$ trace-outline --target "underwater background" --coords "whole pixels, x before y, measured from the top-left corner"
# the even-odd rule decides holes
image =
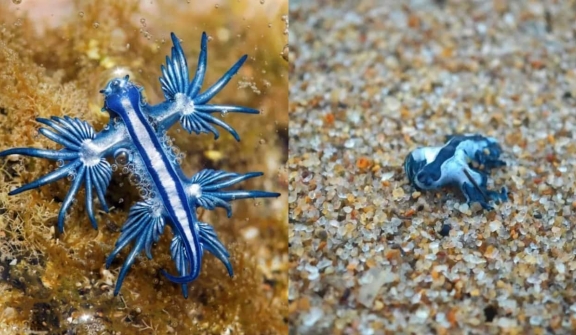
[[[106,197],[111,209],[110,213],[96,212],[100,230],[91,229],[83,201],[75,202],[68,214],[65,234],[57,235],[55,226],[58,209],[71,183],[67,179],[9,198],[8,191],[55,169],[55,162],[12,155],[0,161],[0,334],[42,333],[47,334],[222,334],[274,334],[287,332],[288,239],[287,230],[287,172],[283,166],[287,158],[288,132],[288,1],[50,1],[14,0],[0,3],[0,149],[24,146],[59,149],[38,133],[36,117],[65,116],[82,118],[99,132],[108,121],[108,113],[101,113],[102,97],[98,91],[112,78],[129,74],[132,80],[143,86],[146,99],[154,104],[163,100],[159,83],[160,67],[170,50],[170,31],[180,38],[191,69],[195,70],[202,31],[209,35],[206,85],[213,83],[244,54],[248,54],[248,60],[231,82],[215,97],[214,102],[246,106],[261,110],[261,115],[226,115],[225,119],[242,137],[241,143],[224,131],[216,142],[211,135],[189,134],[176,126],[169,133],[175,144],[186,155],[181,167],[189,176],[205,167],[237,172],[262,171],[265,176],[242,183],[242,187],[283,193],[278,199],[241,200],[233,203],[234,215],[228,219],[224,210],[199,212],[203,221],[211,223],[229,252],[236,277],[229,278],[223,265],[213,256],[205,256],[200,277],[190,285],[190,298],[181,297],[179,286],[165,280],[159,270],[163,268],[172,269],[169,251],[170,233],[164,234],[154,248],[152,261],[141,255],[132,267],[117,298],[112,295],[119,264],[106,271],[103,262],[112,249],[130,207],[140,197],[125,175],[115,172]],[[82,188],[76,198],[84,199]]]

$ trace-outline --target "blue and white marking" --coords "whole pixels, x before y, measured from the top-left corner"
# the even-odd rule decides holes
[[[493,200],[499,202],[508,200],[506,187],[499,192],[487,190],[487,183],[488,173],[493,169],[507,164],[499,158],[503,151],[497,141],[493,138],[470,134],[447,137],[447,143],[440,147],[424,147],[416,149],[409,154],[405,160],[404,167],[408,180],[417,190],[433,190],[448,186],[458,186],[466,198],[468,203],[477,202],[485,209],[493,209],[489,202]],[[478,168],[471,167],[472,162],[478,163]]]
[[[148,258],[152,258],[151,247],[163,233],[166,223],[170,226],[174,235],[170,249],[179,276],[174,276],[162,271],[169,280],[181,284],[184,297],[188,296],[188,284],[199,276],[204,251],[210,252],[224,264],[231,277],[233,272],[230,260],[230,255],[210,225],[199,221],[196,215],[197,207],[213,210],[217,207],[225,208],[229,218],[232,214],[230,202],[238,199],[279,197],[278,193],[262,191],[222,190],[245,180],[263,174],[254,172],[243,174],[211,170],[201,170],[191,178],[186,177],[174,156],[174,149],[164,141],[166,131],[178,121],[190,133],[212,133],[216,140],[220,135],[215,126],[224,127],[238,142],[241,138],[232,127],[211,114],[218,112],[235,112],[249,114],[259,114],[258,110],[242,106],[212,105],[208,103],[235,75],[248,57],[244,56],[210,87],[201,93],[207,65],[207,35],[203,32],[197,69],[193,79],[189,81],[188,65],[178,38],[172,33],[173,45],[171,55],[163,66],[160,81],[166,100],[156,105],[150,105],[142,100],[141,89],[130,81],[128,77],[112,79],[101,92],[105,98],[104,111],[110,112],[110,124],[98,133],[83,120],[67,117],[36,120],[51,128],[41,128],[40,133],[63,147],[60,151],[32,148],[14,148],[0,152],[0,157],[16,154],[50,159],[64,163],[58,169],[9,193],[13,195],[51,183],[70,175],[74,176],[72,185],[64,200],[58,216],[58,231],[63,232],[65,216],[76,194],[84,182],[87,214],[93,227],[97,228],[93,205],[92,191],[96,191],[101,207],[108,212],[105,196],[112,174],[112,169],[106,158],[128,155],[132,174],[136,177],[142,190],[143,200],[133,205],[112,252],[106,261],[106,267],[111,267],[114,259],[123,248],[133,243],[133,247],[120,270],[114,294],[118,294],[126,274],[140,252],[144,250]]]

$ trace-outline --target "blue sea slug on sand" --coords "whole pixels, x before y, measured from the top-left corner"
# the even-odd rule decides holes
[[[499,160],[502,150],[496,139],[479,135],[453,135],[447,137],[447,143],[440,147],[427,147],[417,148],[408,155],[404,163],[404,168],[409,181],[418,190],[433,190],[448,186],[458,186],[466,198],[468,203],[478,202],[485,209],[491,210],[490,201],[502,202],[507,200],[507,190],[503,187],[500,192],[487,190],[487,181],[488,175],[492,169],[506,165],[505,161]],[[478,167],[473,167],[470,163],[476,163]]]
[[[57,169],[32,182],[9,192],[13,195],[51,183],[68,176],[73,176],[70,189],[63,201],[58,217],[58,229],[62,233],[66,214],[80,188],[84,183],[86,212],[93,227],[98,228],[93,208],[93,190],[104,210],[108,211],[105,194],[112,176],[112,168],[107,158],[123,161],[130,171],[143,199],[132,206],[114,249],[106,261],[107,269],[122,249],[132,242],[133,247],[120,270],[114,293],[118,294],[126,274],[140,252],[144,250],[148,258],[152,258],[151,245],[158,240],[167,224],[174,235],[169,249],[179,276],[162,271],[170,281],[181,284],[183,295],[188,296],[188,284],[197,278],[200,272],[204,250],[212,253],[224,264],[231,277],[233,273],[228,252],[217,236],[212,226],[199,220],[195,211],[200,207],[210,210],[220,207],[225,209],[229,218],[232,214],[231,200],[278,197],[278,193],[253,190],[224,190],[229,187],[251,178],[262,176],[258,171],[244,174],[205,169],[188,178],[180,168],[180,157],[172,146],[165,132],[178,121],[188,133],[212,133],[216,140],[219,136],[218,126],[229,132],[236,140],[240,140],[236,130],[212,114],[230,112],[258,114],[257,110],[248,107],[212,104],[208,103],[235,75],[246,60],[246,54],[209,88],[201,92],[207,66],[207,35],[203,32],[198,63],[194,77],[190,82],[187,62],[178,38],[171,34],[173,45],[171,55],[163,66],[160,81],[165,101],[156,105],[149,105],[141,96],[142,89],[126,77],[111,79],[101,92],[104,96],[104,107],[101,111],[110,113],[110,124],[99,132],[86,122],[76,118],[64,117],[40,118],[36,120],[49,128],[40,128],[40,133],[63,147],[59,150],[31,148],[13,148],[0,152],[0,157],[17,154],[54,160],[59,162]]]

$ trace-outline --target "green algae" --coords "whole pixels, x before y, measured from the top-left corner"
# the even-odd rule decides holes
[[[153,102],[160,101],[159,68],[170,48],[169,31],[176,32],[192,67],[198,54],[200,32],[205,30],[212,38],[209,44],[206,83],[213,82],[246,52],[250,58],[239,74],[215,99],[215,103],[239,104],[262,109],[260,116],[225,115],[225,119],[241,134],[242,142],[238,143],[226,133],[216,142],[210,135],[195,136],[178,129],[170,133],[178,147],[187,154],[182,168],[189,174],[206,167],[242,172],[264,171],[266,176],[246,182],[243,187],[282,192],[284,196],[275,200],[242,201],[235,205],[232,220],[221,211],[199,213],[203,220],[211,223],[231,253],[235,276],[229,279],[222,264],[211,255],[206,256],[200,278],[190,285],[190,297],[184,300],[178,286],[166,281],[158,271],[163,268],[173,270],[169,254],[170,233],[166,232],[154,248],[152,261],[140,256],[128,274],[119,297],[112,297],[117,271],[127,252],[122,252],[109,271],[104,269],[104,260],[111,251],[131,204],[139,198],[125,176],[115,173],[106,198],[113,208],[109,215],[98,210],[99,231],[92,230],[86,216],[82,189],[66,220],[65,233],[60,235],[55,232],[56,215],[71,182],[65,180],[9,198],[8,191],[55,169],[57,164],[46,160],[13,156],[0,161],[0,332],[14,333],[131,334],[204,334],[219,334],[225,332],[252,334],[287,333],[287,229],[286,188],[281,167],[286,158],[288,88],[287,63],[280,55],[287,40],[283,18],[287,10],[287,2],[273,15],[267,14],[265,5],[240,1],[203,10],[184,10],[194,4],[159,3],[153,11],[143,11],[137,2],[105,0],[70,3],[73,10],[55,27],[36,34],[37,23],[25,17],[16,19],[17,5],[1,4],[0,12],[0,149],[27,146],[54,148],[54,144],[38,135],[35,117],[64,116],[79,117],[89,122],[98,130],[106,124],[108,115],[100,112],[101,100],[98,91],[119,67],[145,88],[146,97]]]

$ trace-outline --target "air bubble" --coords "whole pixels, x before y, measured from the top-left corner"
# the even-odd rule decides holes
[[[123,166],[129,163],[129,157],[130,159],[128,152],[124,151],[120,152],[115,156],[115,161],[118,165]]]
[[[56,164],[58,167],[62,167],[64,165],[64,161],[61,159],[59,159]]]
[[[139,184],[142,180],[143,179],[139,176],[141,175],[133,174],[130,177],[130,182],[136,185],[137,184]]]
[[[84,13],[85,12],[81,11],[78,13],[79,17],[83,18],[84,17]]]
[[[140,20],[140,24],[141,23],[143,27],[146,27],[146,20],[145,18],[141,18]]]
[[[17,5],[21,4],[22,2],[22,0],[12,0],[13,3]]]
[[[98,22],[94,22],[93,25],[93,27],[97,29],[98,28],[100,24]]]
[[[124,201],[123,197],[122,199],[121,197],[118,201],[119,203],[123,203]]]

